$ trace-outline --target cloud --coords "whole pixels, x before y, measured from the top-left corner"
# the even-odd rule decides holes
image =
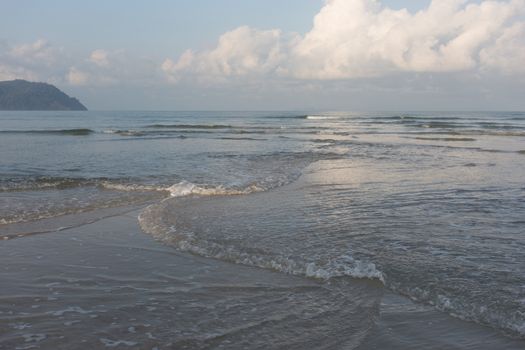
[[[63,52],[62,48],[53,46],[47,40],[39,39],[33,42],[11,45],[6,41],[0,42],[0,80],[23,79],[38,81],[53,81],[62,80],[58,77],[63,75],[64,69],[62,65],[66,57]]]
[[[66,74],[66,82],[72,85],[81,86],[89,85],[92,86],[99,86],[112,85],[116,84],[121,76],[121,68],[122,64],[121,60],[122,56],[120,51],[110,52],[103,49],[94,49],[86,59],[75,61]],[[110,62],[110,56],[113,57],[113,62]],[[116,61],[119,65],[113,66],[113,65]]]
[[[500,37],[495,42],[492,46],[485,48],[480,51],[480,62],[483,67],[498,69],[507,74],[518,73],[525,73],[525,23],[517,23],[512,26],[505,29]]]
[[[99,69],[98,64],[94,67],[80,63],[71,67],[70,67],[65,77],[65,81],[69,84],[76,86],[110,86],[119,84],[123,77],[120,71],[112,72],[106,69]]]
[[[90,52],[87,56],[72,52],[67,52],[61,48],[52,45],[44,39],[39,39],[33,42],[10,45],[5,41],[0,41],[0,80],[25,79],[35,81],[46,81],[58,84],[69,84],[75,86],[109,86],[121,84],[150,84],[155,81],[162,81],[158,75],[158,69],[155,63],[152,63],[145,59],[138,59],[130,56],[123,50],[112,50],[96,49]]]
[[[171,81],[175,82],[189,76],[204,79],[232,79],[236,77],[255,76],[294,79],[330,80],[378,77],[407,72],[416,73],[440,72],[495,71],[506,73],[523,72],[523,59],[525,54],[524,29],[525,0],[495,1],[487,0],[476,3],[460,0],[433,0],[427,8],[416,13],[410,13],[405,9],[393,10],[373,0],[328,0],[315,18],[312,29],[304,35],[284,34],[279,30],[259,30],[243,26],[221,35],[215,49],[199,52],[187,51],[177,60],[166,59],[161,67]]]
[[[178,75],[190,73],[204,76],[209,80],[225,77],[231,78],[238,76],[256,75],[272,73],[283,59],[281,44],[281,30],[259,30],[243,26],[225,33],[220,38],[217,45],[213,50],[197,53],[187,49],[176,62],[166,58],[161,67],[171,80],[176,81]]]
[[[88,60],[96,65],[101,67],[105,67],[109,66],[108,52],[104,50],[100,49],[97,49],[92,52]]]
[[[134,57],[124,50],[115,50],[95,49],[86,57],[78,59],[70,63],[69,69],[66,74],[65,79],[69,84],[76,85],[85,85],[101,87],[120,86],[127,85],[146,86],[163,81],[159,75],[158,63],[147,59]]]
[[[12,58],[26,63],[40,65],[44,64],[48,65],[53,64],[56,60],[57,53],[57,49],[51,46],[45,39],[39,39],[34,42],[27,44],[23,44],[12,47],[9,51],[9,56]]]
[[[434,0],[425,10],[412,14],[405,10],[396,11],[382,6],[378,2],[367,0],[330,0],[314,19],[314,26],[292,50],[291,54],[294,65],[293,74],[300,78],[319,79],[338,79],[373,76],[379,76],[398,71],[419,72],[443,72],[471,70],[480,67],[479,53],[481,49],[493,47],[495,42],[504,35],[505,30],[512,26],[517,16],[524,8],[525,2],[521,0],[505,2],[483,1],[479,4],[467,3],[461,0]]]
[[[90,78],[88,74],[87,73],[82,71],[75,67],[71,67],[67,75],[67,80],[70,84],[80,86],[86,85],[88,82]]]
[[[13,65],[4,64],[0,62],[0,81],[5,80],[23,79],[30,80],[36,80],[37,76],[35,73],[22,67],[12,66]]]
[[[168,58],[164,60],[164,61],[161,65],[161,70],[166,74],[167,80],[174,83],[179,80],[179,74],[185,70],[190,68],[194,61],[194,56],[192,50],[187,50],[182,54],[177,62],[174,61]]]

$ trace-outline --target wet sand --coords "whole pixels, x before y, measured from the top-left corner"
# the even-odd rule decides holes
[[[139,208],[120,208],[63,218],[32,225],[4,228],[0,235],[11,236],[17,232],[52,231],[58,227],[74,226],[68,229],[0,241],[0,349],[95,349],[102,348],[125,349],[273,349],[524,349],[525,342],[509,338],[490,328],[459,320],[386,291],[379,282],[346,278],[334,279],[329,282],[305,278],[203,258],[180,252],[155,241],[139,229],[137,219]]]

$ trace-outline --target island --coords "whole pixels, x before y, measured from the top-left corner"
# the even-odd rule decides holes
[[[18,79],[9,81],[0,81],[0,110],[8,110],[12,111],[19,110],[37,110],[41,111],[45,110],[50,111],[64,110],[85,111],[88,109],[80,102],[75,98],[69,96],[51,84],[40,82],[32,82]]]

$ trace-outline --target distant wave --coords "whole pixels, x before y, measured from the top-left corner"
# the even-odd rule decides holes
[[[307,115],[273,115],[264,117],[262,118],[269,119],[306,119],[307,117]]]
[[[219,139],[223,140],[227,140],[248,141],[266,141],[267,139],[258,138],[242,137],[220,137]]]
[[[437,137],[413,137],[413,139],[421,140],[436,141],[458,142],[467,142],[476,141],[476,139],[472,138],[451,138],[447,137],[443,138]]]
[[[94,130],[85,128],[75,128],[73,129],[66,129],[44,130],[0,130],[0,133],[7,134],[41,134],[60,135],[83,136],[91,134],[95,132]]]
[[[337,119],[341,119],[344,117],[340,116],[336,116],[320,115],[309,115],[304,119],[313,120],[328,120]]]
[[[141,131],[135,130],[113,130],[109,129],[111,130],[104,130],[103,133],[110,134],[116,134],[122,136],[142,136],[146,135],[146,133]]]
[[[152,125],[147,125],[146,128],[163,128],[184,129],[219,129],[232,128],[232,126],[230,125],[226,125],[204,124],[150,124]]]

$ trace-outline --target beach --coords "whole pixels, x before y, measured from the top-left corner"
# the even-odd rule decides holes
[[[462,321],[388,292],[381,283],[365,279],[342,278],[330,281],[286,275],[281,273],[204,258],[177,251],[154,240],[139,229],[137,218],[140,208],[127,207],[108,213],[96,212],[97,221],[62,231],[6,240],[0,243],[0,278],[2,285],[0,292],[0,349],[82,349],[105,348],[128,349],[212,349],[217,348],[240,349],[245,348],[388,349],[521,349],[523,341],[510,339],[489,328]],[[62,220],[79,222],[79,218],[69,217]]]
[[[451,0],[403,1],[388,0],[188,1],[4,1],[0,9],[0,239],[0,350],[184,349],[383,350],[525,350],[525,64],[525,0]]]

